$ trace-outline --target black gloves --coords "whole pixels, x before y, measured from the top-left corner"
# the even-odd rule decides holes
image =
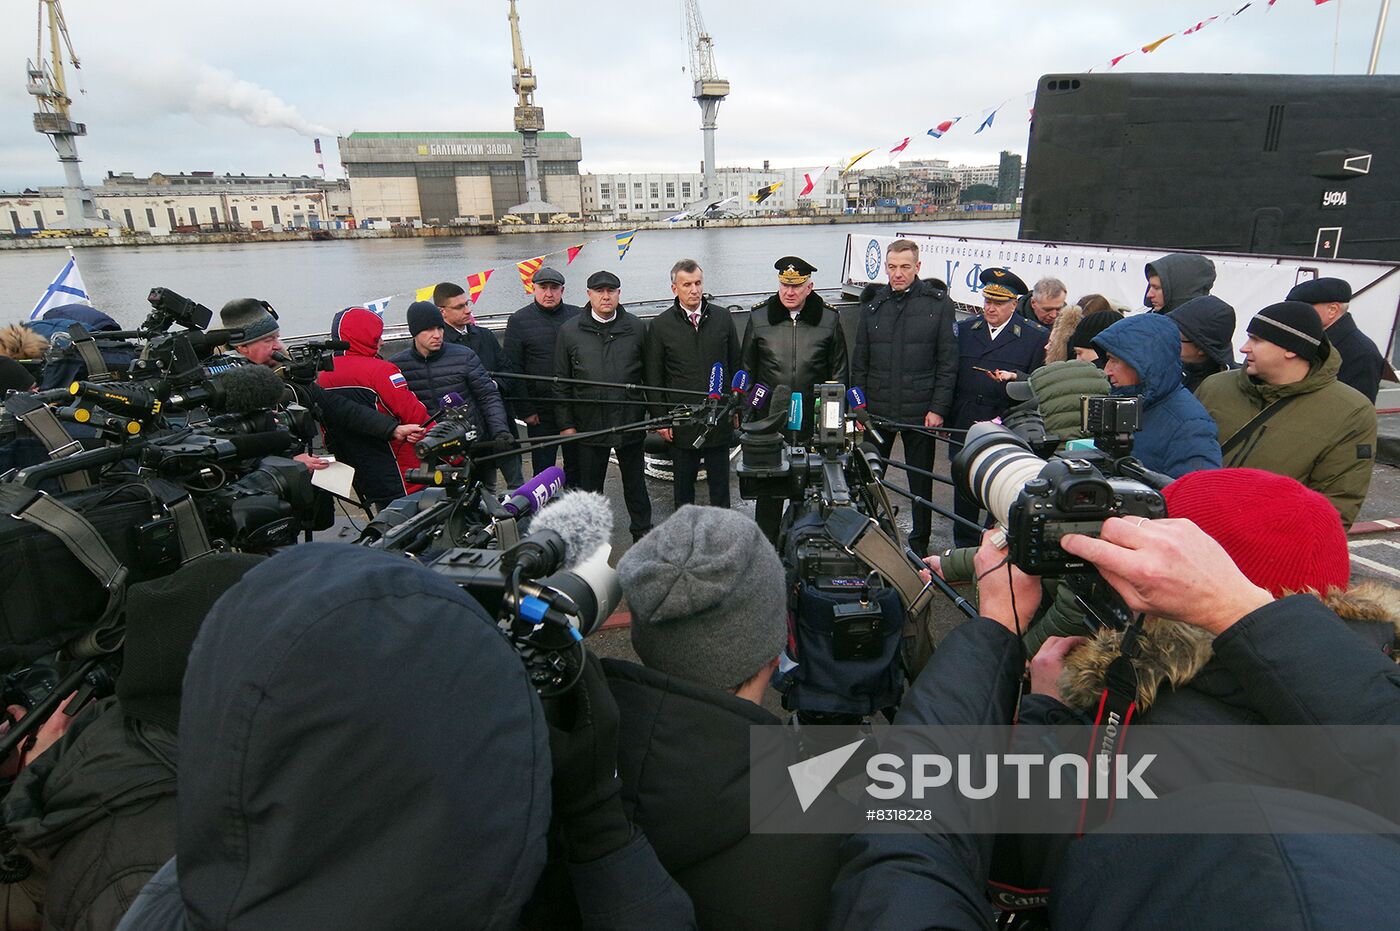
[[[493,435],[492,440],[492,446],[499,452],[506,452],[514,448],[517,444],[515,436],[509,432],[501,432]]]
[[[555,822],[561,826],[566,859],[575,863],[592,862],[628,844],[634,832],[621,803],[621,781],[617,774],[619,713],[598,659],[589,653],[579,682],[566,695],[546,701],[546,716],[549,721],[551,754],[553,759],[552,792]]]

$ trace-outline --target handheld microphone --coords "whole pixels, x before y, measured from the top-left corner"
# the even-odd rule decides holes
[[[862,389],[856,385],[848,389],[846,396],[848,408],[853,418],[866,429],[872,439],[878,444],[884,445],[884,437],[873,424],[868,411],[866,398]]]
[[[721,398],[723,393],[724,365],[719,362],[715,362],[711,368],[707,388],[708,398],[712,400],[717,400]]]
[[[449,391],[439,399],[439,408],[431,414],[421,426],[427,426],[435,422],[438,417],[451,410],[465,405],[465,400],[461,394],[454,391]]]
[[[786,429],[790,431],[797,431],[801,429],[803,418],[803,396],[801,392],[794,391],[791,395],[788,414],[788,420]]]
[[[769,387],[761,383],[755,383],[752,388],[749,397],[749,405],[752,410],[757,411],[764,409],[768,403],[771,392]]]
[[[749,391],[750,385],[750,378],[749,373],[745,370],[741,369],[736,372],[731,381],[730,390],[732,394],[737,396],[744,395]]]
[[[501,505],[515,518],[522,518],[536,512],[563,490],[565,483],[565,475],[562,469],[557,466],[551,466],[536,475],[500,501]]]

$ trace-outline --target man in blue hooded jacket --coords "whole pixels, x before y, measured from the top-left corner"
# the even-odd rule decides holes
[[[1148,468],[1176,478],[1197,469],[1220,468],[1221,460],[1217,426],[1207,411],[1183,385],[1180,354],[1181,338],[1177,325],[1164,315],[1140,314],[1120,320],[1095,337],[1093,344],[1108,355],[1105,373],[1113,385],[1114,396],[1141,396],[1143,405],[1140,430],[1134,435],[1133,455]]]

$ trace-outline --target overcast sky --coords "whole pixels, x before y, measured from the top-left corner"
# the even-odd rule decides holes
[[[232,5],[168,0],[66,0],[63,7],[82,69],[83,96],[70,69],[75,118],[89,127],[79,146],[87,181],[95,185],[107,171],[315,172],[311,137],[321,134],[331,175],[340,174],[333,136],[353,131],[509,131],[511,127],[511,53],[506,0],[342,0],[332,3],[244,0]],[[719,165],[822,166],[875,146],[867,165],[890,161],[886,151],[906,135],[915,137],[901,158],[949,158],[955,165],[992,163],[1002,148],[1025,153],[1027,123],[1024,97],[1042,73],[1105,70],[1109,58],[1239,7],[1245,0],[1186,0],[1169,4],[1133,0],[974,2],[915,0],[808,0],[800,2],[700,0],[720,73],[733,87],[719,114]],[[679,0],[518,0],[525,50],[535,66],[547,129],[566,131],[583,139],[583,171],[698,171],[701,146]],[[1280,0],[1272,10],[1259,0],[1245,14],[1124,59],[1118,70],[1332,74],[1336,36],[1338,73],[1365,73],[1380,0]],[[35,0],[7,0],[0,16],[0,190],[61,182],[62,175],[49,143],[33,131],[23,64],[35,52]],[[1400,22],[1392,22],[1378,71],[1394,74],[1400,64]],[[935,123],[962,114],[965,120],[940,141],[923,135]],[[1010,98],[989,130],[973,135],[986,109]]]

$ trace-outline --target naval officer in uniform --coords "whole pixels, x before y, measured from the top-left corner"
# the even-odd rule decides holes
[[[1026,379],[1029,373],[1042,364],[1049,331],[1038,323],[1015,314],[1018,299],[1030,290],[1022,280],[1007,268],[989,268],[980,274],[984,308],[981,316],[958,324],[959,367],[949,426],[963,430],[977,422],[995,419],[1005,413],[1012,403],[1006,392],[1006,383]],[[980,513],[977,503],[955,491],[954,512],[970,521],[978,521]],[[955,522],[953,536],[955,546],[971,546],[979,543],[980,535],[970,527]]]
[[[798,436],[805,442],[812,430],[813,385],[828,381],[849,382],[849,363],[847,347],[838,312],[815,293],[811,276],[817,269],[799,256],[785,256],[774,262],[778,275],[778,291],[752,308],[741,346],[741,363],[755,384],[763,384],[772,389],[787,384],[793,392],[803,394],[803,417]],[[784,499],[763,499],[756,502],[756,520],[770,540],[776,543]]]

